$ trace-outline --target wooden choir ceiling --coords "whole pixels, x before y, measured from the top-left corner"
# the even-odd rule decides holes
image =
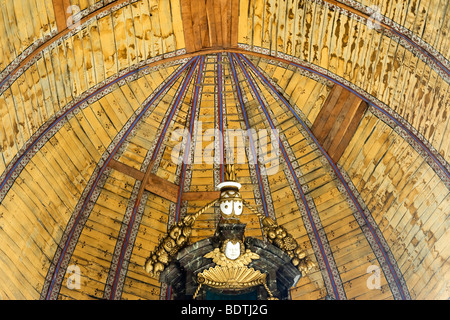
[[[0,299],[169,299],[171,291],[143,271],[145,260],[171,224],[184,215],[198,210],[218,194],[214,187],[223,177],[223,166],[198,160],[186,166],[173,162],[172,154],[196,157],[211,145],[211,129],[278,130],[281,143],[278,158],[269,152],[259,157],[259,166],[252,165],[253,148],[238,144],[234,153],[245,160],[235,166],[244,198],[289,231],[317,266],[291,290],[291,299],[448,299],[449,248],[448,215],[450,207],[449,70],[449,47],[450,9],[446,1],[377,1],[377,13],[370,11],[373,1],[200,0],[136,1],[115,0],[44,0],[22,1],[0,0],[0,243]],[[213,235],[218,220],[213,207],[197,220],[192,242]],[[262,237],[259,222],[251,212],[243,212],[249,236]],[[202,140],[194,139],[186,146],[171,137],[182,129],[204,134]],[[79,27],[69,23],[68,5],[80,7]],[[81,288],[72,288],[66,283],[76,269],[80,272]],[[368,288],[369,269],[379,278],[379,288]],[[269,171],[278,162],[278,170]]]

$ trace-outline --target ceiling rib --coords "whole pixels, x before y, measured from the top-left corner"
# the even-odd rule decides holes
[[[67,235],[63,235],[60,246],[62,251],[57,251],[53,259],[54,268],[49,270],[49,274],[46,278],[41,295],[42,299],[57,299],[62,280],[74,249],[78,238],[75,234],[80,235],[85,222],[90,213],[91,208],[87,209],[92,197],[96,198],[99,195],[95,191],[100,180],[104,178],[104,173],[107,172],[108,165],[138,122],[150,108],[186,70],[190,68],[195,63],[196,59],[193,59],[179,68],[164,82],[159,91],[152,93],[151,98],[136,117],[132,117],[128,122],[129,125],[125,125],[108,148],[108,151],[104,154],[101,168],[95,171],[90,180],[86,189],[88,192],[81,197],[79,203],[82,203],[81,207],[73,213],[72,217],[76,217],[74,222],[71,228],[66,229]]]
[[[215,175],[214,180],[216,186],[219,183],[224,181],[225,173],[224,167],[225,157],[225,147],[224,124],[224,94],[226,94],[224,87],[224,78],[223,61],[223,57],[222,53],[217,53],[217,59],[215,69],[217,73],[216,77],[217,89],[218,93],[214,92],[217,96],[217,105],[215,102],[215,129],[218,129],[221,135],[219,138],[219,155],[215,158],[216,160],[214,166],[220,168],[215,170]],[[217,176],[216,171],[219,172],[219,176]]]
[[[116,297],[120,297],[123,283],[123,278],[118,277],[122,272],[127,273],[127,267],[123,260],[128,245],[132,246],[132,240],[130,243],[130,235],[132,230],[138,228],[139,222],[140,219],[136,219],[140,203],[140,198],[145,187],[142,184],[135,199],[129,199],[130,205],[133,208],[126,228],[125,239],[120,247],[120,250],[117,256],[119,257],[118,261],[114,260],[111,264],[111,270],[116,270],[111,285],[111,294],[106,298],[115,299]],[[167,130],[171,123],[176,113],[178,108],[186,94],[188,88],[199,62],[199,58],[195,58],[190,66],[187,74],[178,88],[177,94],[175,101],[165,122],[157,142],[156,148],[153,151],[153,155],[149,151],[146,157],[152,156],[151,157],[150,163],[154,163],[167,133]],[[144,182],[150,178],[151,170],[151,165],[147,170],[144,178]],[[179,193],[179,188],[176,189]],[[136,225],[133,224],[136,220]]]
[[[333,257],[333,254],[325,233],[318,231],[323,229],[318,213],[313,201],[306,196],[298,179],[296,172],[292,166],[291,160],[287,154],[282,140],[279,146],[284,159],[284,163],[289,167],[289,172],[295,182],[295,187],[300,195],[304,208],[299,205],[299,212],[306,211],[306,215],[302,214],[302,218],[307,229],[310,240],[313,245],[314,250],[321,269],[323,278],[329,294],[334,298],[338,300],[346,299],[345,289],[343,287],[336,264]],[[272,130],[276,130],[274,123],[266,109],[266,105],[260,96],[251,77],[246,70],[241,60],[243,58],[241,55],[231,54],[245,77],[260,105]]]
[[[367,109],[367,103],[352,93],[335,84],[331,91],[311,128],[312,133],[315,135],[318,141],[329,155],[335,164],[337,163],[348,145],[356,130],[359,123]]]
[[[327,160],[330,166],[338,178],[341,185],[341,188],[346,197],[357,209],[354,213],[356,219],[379,261],[388,280],[390,288],[393,293],[395,299],[407,300],[411,299],[406,283],[397,263],[394,258],[388,245],[371,214],[364,203],[360,203],[356,188],[352,190],[349,186],[349,179],[344,177],[340,170],[335,164],[313,133],[301,118],[269,80],[244,56],[240,55],[241,57],[251,69],[257,75],[268,85],[274,95],[278,97],[297,119],[307,134],[314,142],[318,147],[322,154]],[[340,101],[340,94],[329,99]]]
[[[129,201],[129,204],[135,203],[134,204],[130,219],[123,219],[121,231],[124,226],[126,228],[125,237],[118,239],[116,247],[120,247],[120,251],[114,249],[114,256],[111,263],[110,272],[108,276],[108,280],[112,279],[112,284],[109,284],[110,280],[106,282],[104,293],[104,297],[113,300],[120,299],[123,285],[123,281],[118,280],[123,269],[126,269],[124,260],[129,260],[130,251],[126,250],[134,245],[135,236],[130,235],[131,231],[139,226],[143,209],[139,210],[145,189],[146,184],[143,181],[149,181],[154,161],[151,161],[148,166],[137,192],[136,199],[132,196]],[[106,286],[110,286],[107,291]],[[129,215],[126,212],[125,216]],[[129,257],[125,257],[126,254]]]
[[[171,205],[169,210],[168,227],[169,228],[176,223],[179,222],[182,210],[187,207],[187,202],[183,201],[182,198],[183,190],[188,189],[191,183],[191,177],[187,177],[186,174],[188,169],[192,163],[194,155],[193,155],[195,148],[196,136],[198,128],[198,112],[200,103],[202,78],[204,74],[205,61],[205,57],[201,56],[197,61],[193,69],[193,70],[198,68],[195,78],[192,97],[190,103],[190,111],[187,117],[185,126],[188,130],[190,136],[186,139],[183,153],[180,148],[180,157],[183,157],[182,163],[178,165],[177,172],[180,171],[179,187],[177,194],[176,201]],[[167,291],[170,297],[173,287],[169,284],[167,288]]]
[[[190,186],[190,179],[186,181],[186,174],[188,167],[190,167],[193,161],[193,153],[195,148],[196,138],[195,139],[198,129],[198,112],[200,105],[200,101],[202,89],[200,85],[201,84],[204,71],[205,62],[205,58],[203,55],[199,60],[198,68],[194,86],[193,94],[191,103],[189,125],[188,129],[190,135],[186,142],[185,148],[183,154],[183,162],[180,164],[181,168],[181,173],[177,197],[175,215],[174,219],[177,223],[179,221],[182,204],[182,194],[184,190]]]
[[[254,164],[254,168],[258,182],[259,194],[263,208],[265,216],[272,216],[274,215],[269,213],[273,212],[273,208],[269,208],[270,203],[267,198],[270,195],[266,195],[263,185],[262,180],[261,170],[257,162],[257,153],[255,148],[255,144],[251,135],[249,135],[249,145],[251,153],[252,154],[248,154],[248,159]],[[240,88],[241,83],[238,78],[238,77],[231,54],[230,53],[228,57],[233,77],[234,83],[239,103],[240,111],[246,126],[246,130],[250,129],[250,124],[248,118],[247,112],[245,109],[245,104],[241,87]]]
[[[293,62],[290,62],[286,60],[282,59],[275,59],[278,60],[283,61],[287,63],[292,63],[292,64],[297,66],[301,68],[302,68],[302,66]],[[250,53],[248,54],[252,54],[254,53]],[[255,54],[253,55],[257,55],[259,54]],[[261,56],[263,56],[262,54]]]
[[[405,133],[402,137],[408,141],[425,159],[450,190],[450,166],[436,150],[422,137],[416,135],[413,128],[408,129],[408,123],[392,110],[386,110],[387,106],[378,106],[374,101],[373,97],[354,87],[350,87],[348,83],[343,82],[322,70],[316,70],[302,63],[274,57],[268,57],[263,54],[237,49],[229,49],[225,52],[245,53],[253,56],[271,59],[288,64],[307,71],[329,80],[341,86],[357,95],[369,104],[371,112],[383,121],[387,123],[391,126],[399,126]],[[92,93],[75,101],[71,104],[67,105],[57,117],[51,118],[27,141],[25,145],[7,167],[0,178],[0,201],[5,197],[15,178],[26,165],[31,158],[49,138],[49,135],[62,124],[62,120],[69,116],[76,110],[91,98],[101,94],[102,92],[113,84],[123,79],[149,67],[150,65],[155,66],[162,63],[184,58],[191,58],[196,54],[185,54],[187,55],[159,60],[146,66],[133,70],[119,78],[114,78],[108,83],[102,86],[98,86],[99,88]],[[217,50],[210,49],[202,52],[204,54],[217,53]]]

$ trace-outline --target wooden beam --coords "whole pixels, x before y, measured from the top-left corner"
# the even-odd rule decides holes
[[[217,47],[218,43],[222,42],[221,41],[221,29],[220,31],[216,29],[216,25],[218,27],[220,26],[216,23],[216,19],[221,19],[221,17],[216,14],[215,11],[214,0],[206,0],[206,15],[208,26],[209,40],[211,47]]]
[[[145,182],[150,180],[150,179],[152,167],[153,167],[154,161],[151,161],[147,168],[147,171],[146,171],[141,184],[137,195],[136,201],[136,205],[139,206],[141,201],[142,196],[144,192],[150,184],[149,182],[148,184]]]
[[[144,179],[145,174],[141,171],[122,163],[113,159],[112,159],[109,164],[109,168],[110,167],[118,171],[135,179],[141,181]]]
[[[177,202],[179,186],[176,185],[152,173],[144,173],[141,171],[115,160],[111,160],[108,166],[139,181],[148,181],[142,186],[148,191],[161,197],[173,202]],[[210,201],[219,198],[221,192],[217,191],[206,192],[184,192],[182,195],[182,200],[193,201]]]
[[[364,113],[367,108],[367,103],[351,92],[336,84],[332,89],[327,98],[324,105],[320,111],[311,128],[311,130],[318,141],[336,164],[337,163],[351,140]]]
[[[143,181],[147,180],[147,182],[143,185],[146,190],[162,197],[168,200],[175,202],[177,202],[178,186],[170,182],[151,173],[146,174],[141,171],[122,163],[115,160],[111,160],[109,164],[110,167],[124,174],[134,178],[139,181]]]
[[[219,2],[219,3],[215,5],[220,5],[221,19],[222,29],[221,27],[222,35],[222,47],[228,48],[229,46],[230,48],[231,27],[230,29],[231,23],[230,25],[231,19],[231,8],[229,4],[229,0],[220,0],[215,2]]]
[[[341,95],[344,90],[341,86],[334,85],[327,98],[324,104],[316,118],[311,128],[311,129],[319,143],[323,143],[326,138],[328,131],[323,129],[325,126],[332,112],[334,107],[338,102]]]
[[[211,201],[219,198],[220,196],[220,191],[205,191],[203,192],[184,192],[182,195],[182,200],[193,201]]]
[[[154,174],[150,174],[146,183],[145,188],[152,193],[164,198],[173,202],[177,202],[177,198],[178,194],[179,186],[176,185],[162,178],[157,176]]]
[[[58,32],[60,32],[67,28],[67,21],[71,14],[67,12],[71,4],[70,5],[70,0],[52,0],[54,11],[56,22]]]
[[[341,141],[336,141],[334,145],[328,151],[331,158],[332,158],[336,164],[340,158],[349,144],[358,127],[359,124],[364,115],[364,114],[368,107],[368,105],[364,100],[359,100],[357,105],[354,109],[354,114],[352,115],[352,119],[349,123],[347,129],[343,132]]]
[[[352,105],[357,98],[357,95],[350,94],[349,90],[342,93],[340,98],[337,103],[334,107],[332,111],[332,116],[328,120],[327,125],[324,127],[327,131],[327,135],[323,143],[323,147],[329,150],[332,144],[333,144],[337,141],[339,141],[342,136],[342,128],[345,132],[345,127],[343,124],[351,121],[352,117],[346,117],[350,110]]]

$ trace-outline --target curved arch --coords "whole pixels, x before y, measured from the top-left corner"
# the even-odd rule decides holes
[[[85,27],[95,18],[100,18],[123,7],[131,4],[137,2],[137,0],[117,0],[98,8],[93,7],[94,11],[90,12],[79,20],[79,24],[76,28],[63,30],[37,41],[28,48],[12,61],[4,70],[0,72],[0,94],[14,82],[21,73],[33,63],[42,56],[42,52],[49,46],[58,42],[75,34]],[[440,54],[437,50],[407,29],[382,15],[382,19],[378,22],[389,36],[399,42],[409,50],[417,52],[423,60],[430,64],[448,83],[450,80],[449,61]],[[371,12],[367,7],[355,1],[349,0],[310,0],[311,2],[326,5],[334,10],[338,10],[346,15],[355,19],[367,21],[370,17]]]
[[[389,285],[393,294],[396,299],[410,299],[410,295],[404,279],[387,243],[367,208],[360,198],[355,195],[357,192],[355,187],[351,188],[349,184],[351,180],[349,178],[345,179],[340,169],[334,163],[331,158],[317,140],[309,127],[301,116],[295,111],[274,86],[248,59],[241,55],[241,59],[245,61],[248,66],[267,84],[272,91],[273,95],[278,97],[301,125],[306,134],[313,142],[317,147],[325,158],[340,182],[340,188],[347,196],[349,202],[357,209],[354,214],[366,238],[369,242],[381,265],[385,274],[387,279],[393,279],[393,281],[389,281]]]
[[[425,158],[427,162],[439,176],[450,190],[450,166],[445,160],[428,141],[413,128],[409,123],[387,106],[374,97],[348,81],[322,68],[303,62],[296,58],[284,55],[283,57],[269,57],[263,54],[254,52],[234,49],[226,50],[215,50],[211,49],[202,51],[202,56],[211,53],[223,52],[244,53],[260,57],[271,59],[297,67],[329,80],[349,90],[371,105],[375,114],[383,121],[387,123],[391,126],[398,126],[405,134],[403,137]],[[81,108],[93,98],[97,98],[115,83],[119,83],[150,67],[156,66],[162,63],[193,57],[196,54],[186,54],[181,56],[155,59],[147,65],[140,67],[129,68],[133,71],[125,70],[118,75],[98,85],[62,109],[52,118],[45,123],[26,143],[10,163],[0,177],[0,203],[5,196],[20,172],[26,165],[31,158],[39,149],[61,126],[61,120]]]
[[[412,51],[418,52],[422,59],[428,63],[448,82],[450,79],[449,60],[447,59],[433,47],[411,31],[378,12],[376,12],[376,23],[384,32],[388,34],[390,38],[397,41],[407,48]],[[349,16],[354,16],[355,19],[364,19],[365,22],[369,21],[374,12],[371,8],[353,0],[323,0],[329,8],[333,8]],[[311,0],[313,2],[321,4],[322,0]]]
[[[93,206],[88,204],[91,199],[98,197],[98,191],[95,192],[97,186],[104,182],[109,170],[108,165],[109,161],[113,158],[126,138],[131,132],[139,121],[154,103],[180,76],[185,71],[190,68],[193,71],[192,65],[198,61],[193,58],[190,62],[186,63],[181,67],[168,79],[161,86],[158,91],[151,94],[147,102],[140,109],[139,114],[131,118],[128,122],[115,138],[102,158],[90,180],[68,225],[66,231],[66,235],[62,237],[62,245],[55,255],[53,265],[47,276],[41,295],[42,299],[55,299],[56,297],[71,254],[75,248],[77,237],[81,232],[88,215]]]
[[[295,184],[297,192],[300,196],[301,202],[297,201],[299,204],[299,210],[304,221],[311,242],[316,249],[315,253],[320,266],[323,271],[323,277],[327,286],[328,293],[337,300],[346,299],[345,291],[343,287],[335,261],[326,234],[319,231],[323,229],[321,221],[311,197],[305,195],[303,188],[292,165],[285,146],[281,142],[280,147],[284,160],[284,162],[288,168],[288,172]],[[277,130],[273,120],[266,109],[266,104],[258,93],[251,78],[236,54],[232,54],[234,60],[239,66],[246,79],[252,88],[252,91],[258,100],[261,107],[272,130]]]
[[[91,22],[93,18],[101,17],[104,15],[119,9],[135,1],[125,0],[117,0],[97,9],[96,6],[93,7],[94,11],[88,14],[81,19],[80,18],[79,25],[75,28],[67,28],[35,42],[15,58],[5,69],[0,72],[0,94],[14,82],[22,72],[38,59],[42,57],[42,52],[48,47],[73,35],[78,32]]]
[[[38,148],[37,146],[44,143],[46,139],[51,132],[50,130],[46,131],[44,130],[32,144],[32,147],[27,148],[26,151],[18,161],[17,160],[13,170],[16,173],[9,174],[8,179],[4,179],[3,182],[2,195],[5,196],[7,191],[6,189],[11,181],[13,181],[20,170],[21,166],[17,165],[19,163],[25,167],[27,160],[29,161],[33,153],[37,152]],[[74,105],[69,108],[66,108],[59,118],[50,123],[49,126],[56,126],[51,128],[57,128],[56,123],[73,112],[91,99],[101,94],[102,90],[106,90],[112,83],[109,84],[95,91],[84,99],[82,99]],[[336,76],[332,77],[330,75],[322,74],[311,68],[299,64],[293,61],[291,61],[279,58],[274,59],[278,61],[294,65],[324,77],[336,83],[343,85],[336,80]],[[114,82],[125,81],[125,78],[133,75],[139,71],[144,71],[142,70],[149,67],[147,66],[136,70],[117,78],[113,79]],[[265,57],[265,55],[237,50],[228,50],[228,52],[242,53]],[[364,99],[368,99],[366,94],[359,91],[353,91],[358,94]],[[223,52],[223,50],[211,50],[202,52],[202,54],[217,52]],[[425,149],[427,153],[433,153],[429,150],[426,150],[426,146],[423,144],[418,146]],[[398,125],[402,125],[401,120],[397,120]],[[158,62],[158,64],[166,61],[163,60]],[[383,109],[383,111],[390,115],[391,114]],[[185,56],[177,57],[177,58],[181,59]],[[437,157],[435,157],[433,161],[437,161]],[[365,100],[370,102],[373,100]],[[194,56],[191,54],[187,56]],[[412,135],[411,131],[408,133]],[[174,60],[175,58],[170,59]]]

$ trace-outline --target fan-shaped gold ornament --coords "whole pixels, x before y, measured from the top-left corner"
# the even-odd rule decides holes
[[[243,289],[264,284],[266,280],[266,274],[252,268],[243,267],[233,268],[218,266],[205,270],[197,275],[197,279],[199,283],[215,288],[222,289],[224,288],[233,290],[234,289]]]

